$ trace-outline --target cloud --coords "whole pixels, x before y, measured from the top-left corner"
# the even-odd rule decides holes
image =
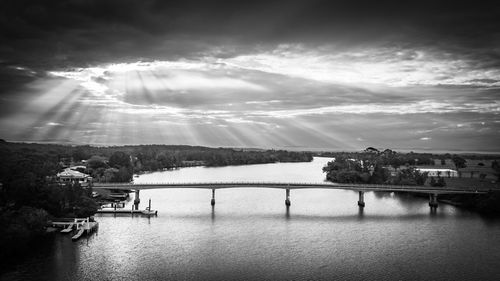
[[[28,1],[0,1],[0,41],[0,133],[3,138],[21,140],[69,140],[91,143],[109,143],[168,142],[185,144],[354,148],[353,140],[380,147],[417,147],[423,144],[421,138],[432,136],[432,146],[436,148],[498,149],[500,84],[500,51],[497,47],[500,30],[500,15],[495,2],[447,3],[443,1],[421,1],[414,3],[395,1],[374,2],[306,0],[276,1],[163,1],[159,0]]]
[[[168,61],[141,62],[116,64],[62,71],[50,71],[49,74],[74,80],[78,82],[97,97],[115,99],[135,103],[147,103],[152,104],[170,102],[174,99],[186,99],[186,95],[190,93],[214,93],[211,98],[218,94],[237,91],[252,92],[268,92],[267,88],[263,86],[239,77],[233,77],[220,70],[220,65],[203,61],[188,61],[182,60],[173,62]],[[177,97],[168,93],[176,93],[182,95]],[[187,98],[190,102],[195,98]],[[199,101],[204,99],[196,96]]]
[[[47,126],[62,126],[63,124],[55,122],[49,122],[48,121]]]
[[[500,107],[496,98],[495,85],[489,84],[460,84],[460,75],[456,75],[450,85],[444,85],[444,80],[427,72],[427,67],[415,71],[414,78],[410,79],[407,72],[392,72],[376,71],[377,75],[372,82],[363,81],[367,76],[360,72],[370,68],[363,65],[369,63],[383,67],[384,63],[399,64],[405,63],[386,54],[379,56],[356,52],[319,56],[316,49],[310,51],[316,56],[311,63],[295,61],[296,57],[301,56],[294,45],[285,57],[274,57],[271,63],[265,59],[265,68],[261,58],[269,55],[245,56],[246,66],[233,64],[239,57],[226,59],[203,57],[198,60],[162,61],[115,64],[61,71],[50,71],[52,75],[65,77],[79,83],[95,96],[87,101],[93,103],[109,103],[116,100],[115,106],[125,103],[139,105],[165,105],[183,108],[188,107],[209,110],[227,110],[254,111],[258,114],[278,116],[292,116],[308,114],[341,113],[355,113],[366,114],[373,113],[404,114],[433,112],[444,113],[461,111],[466,112],[498,112]],[[459,70],[450,68],[450,64],[443,61],[439,67],[431,67],[443,72],[469,73],[466,68]],[[401,54],[402,57],[419,58],[421,63],[426,64],[423,54],[417,52]],[[339,71],[359,74],[353,75],[351,80],[343,80],[344,75],[339,75]],[[500,69],[483,73],[485,77],[500,72]],[[427,76],[429,77],[419,81],[411,79]],[[283,48],[278,48],[277,53],[284,54]],[[342,63],[335,64],[335,57]],[[311,56],[306,51],[304,57]],[[430,65],[436,64],[430,59]],[[257,112],[264,108],[266,112]],[[319,72],[325,75],[315,75]],[[293,58],[290,63],[289,56]]]
[[[334,44],[345,50],[355,47],[406,46],[426,47],[431,45],[440,52],[456,54],[467,59],[477,60],[480,67],[499,65],[498,50],[494,48],[499,28],[499,13],[495,1],[488,1],[450,4],[446,1],[421,1],[409,4],[398,1],[386,1],[374,3],[361,3],[357,1],[292,0],[284,2],[275,0],[234,2],[225,0],[216,0],[208,2],[190,0],[173,2],[157,0],[140,1],[126,0],[53,1],[45,2],[28,0],[20,2],[3,0],[0,5],[2,29],[1,34],[3,46],[0,50],[0,60],[38,68],[68,66],[84,66],[115,62],[128,62],[140,59],[153,60],[170,60],[182,57],[192,57],[211,49],[218,57],[229,57],[270,45],[296,43],[315,45]],[[405,53],[405,58],[411,58],[411,53]]]
[[[500,69],[496,68],[484,69],[473,69],[474,61],[453,57],[430,50],[423,49],[381,48],[357,48],[353,50],[337,50],[333,47],[327,46],[314,48],[310,48],[300,45],[287,45],[279,45],[276,49],[264,53],[243,55],[228,59],[219,60],[232,66],[242,68],[286,75],[325,82],[336,83],[361,83],[380,84],[388,86],[435,85],[500,86],[500,81],[495,78],[500,76]]]
[[[270,116],[280,118],[287,118],[305,115],[345,114],[360,114],[364,115],[369,114],[396,114],[401,115],[412,114],[435,113],[441,114],[445,113],[464,112],[487,113],[495,113],[500,112],[500,104],[497,102],[488,104],[470,103],[461,105],[445,103],[428,100],[425,100],[414,103],[396,104],[391,105],[383,104],[371,104],[349,105],[334,106],[306,109],[299,109],[272,111],[263,111],[254,113],[257,115]]]
[[[260,105],[267,105],[275,103],[280,103],[283,101],[277,100],[267,100],[265,101],[249,101],[245,102],[245,104],[250,105],[255,105],[253,104]]]

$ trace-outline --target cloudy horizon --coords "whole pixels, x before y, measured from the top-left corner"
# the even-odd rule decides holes
[[[494,2],[460,4],[448,1],[420,1],[415,3],[342,1],[185,1],[178,3],[167,1],[91,1],[75,0],[44,3],[37,1],[5,1],[1,2],[0,57],[0,139],[16,141],[105,145],[128,144],[180,144],[209,146],[339,150],[358,150],[369,146],[405,150],[500,152],[500,10]]]

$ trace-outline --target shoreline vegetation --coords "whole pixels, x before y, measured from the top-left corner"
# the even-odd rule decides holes
[[[181,145],[134,145],[102,147],[28,143],[13,143],[0,140],[0,226],[0,261],[4,264],[13,264],[41,238],[51,236],[47,232],[48,222],[56,218],[65,217],[83,217],[92,216],[97,211],[98,205],[92,197],[92,189],[83,187],[76,183],[60,184],[55,175],[68,167],[74,167],[78,171],[92,176],[94,182],[131,182],[134,174],[196,166],[212,167],[234,165],[243,165],[285,162],[311,162],[314,156],[331,157],[339,160],[330,162],[324,169],[327,179],[333,181],[377,183],[391,181],[403,184],[417,184],[428,179],[413,167],[422,166],[456,167],[461,176],[469,173],[471,178],[478,181],[490,181],[499,175],[498,164],[499,155],[478,155],[464,156],[445,154],[415,153],[398,153],[390,150],[380,151],[370,148],[362,152],[302,152],[278,150],[215,148]],[[500,214],[500,197],[496,191],[485,197],[461,197],[441,198],[484,213]],[[480,168],[491,168],[492,173],[485,174],[470,168],[472,162]],[[389,175],[396,170],[396,177]],[[445,184],[453,184],[446,178]],[[443,184],[438,180],[433,184]]]
[[[415,185],[435,187],[468,189],[472,191],[477,189],[488,190],[488,194],[441,194],[438,200],[444,203],[471,210],[484,214],[495,216],[500,216],[500,174],[499,155],[454,155],[446,154],[438,155],[426,153],[400,153],[387,149],[383,151],[370,147],[362,152],[331,152],[320,155],[335,158],[322,169],[326,174],[326,179],[331,182],[346,183],[382,184],[405,185]],[[426,170],[435,170],[437,174],[430,175]],[[452,176],[452,170],[457,172]]]
[[[232,165],[242,165],[284,162],[309,162],[314,158],[310,152],[292,152],[281,150],[270,150],[214,148],[180,145],[145,145],[98,147],[90,146],[74,146],[51,144],[23,143],[13,143],[0,140],[0,226],[0,262],[6,265],[13,264],[35,245],[38,240],[51,235],[47,233],[47,227],[52,219],[63,217],[88,217],[96,213],[98,205],[92,197],[92,188],[84,188],[77,183],[60,184],[55,176],[66,168],[73,166],[78,171],[89,175],[97,182],[130,182],[133,178],[134,173],[140,173],[194,166],[203,166],[212,167]]]

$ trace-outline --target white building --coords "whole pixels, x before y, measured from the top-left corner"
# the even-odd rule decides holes
[[[450,169],[444,169],[426,168],[416,168],[421,172],[426,172],[428,173],[428,177],[437,177],[439,176],[444,178],[451,177],[458,177],[458,173],[456,170]]]
[[[89,185],[92,181],[92,177],[84,173],[82,173],[68,168],[63,171],[57,174],[57,180],[61,183],[63,184],[68,183],[78,183],[83,187],[85,187]]]

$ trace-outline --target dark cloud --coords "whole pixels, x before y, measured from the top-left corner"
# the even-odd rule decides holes
[[[365,140],[372,140],[371,145],[383,147],[425,147],[444,148],[451,142],[454,149],[482,147],[498,151],[498,117],[500,50],[500,5],[493,1],[339,1],[319,0],[259,1],[65,0],[1,0],[0,6],[0,132],[3,138],[23,140],[80,140],[88,143],[159,142],[167,138],[174,143],[202,142],[206,145],[292,145],[315,147],[366,147]],[[167,66],[132,67],[129,73],[109,70],[109,63],[148,61],[167,61]],[[109,72],[95,72],[88,66],[97,66]],[[59,76],[48,71],[65,72]]]
[[[384,44],[404,46],[429,45],[469,56],[481,56],[485,58],[480,64],[499,65],[499,53],[491,48],[500,43],[500,10],[495,2],[479,1],[417,1],[410,3],[403,1],[215,1],[106,0],[38,1],[16,0],[5,0],[0,3],[1,42],[0,59],[10,62],[42,67],[83,65],[106,61],[148,59],[189,56],[204,51],[209,47],[230,45],[239,46],[274,44],[284,42],[307,43],[333,43],[349,47],[356,44]]]

